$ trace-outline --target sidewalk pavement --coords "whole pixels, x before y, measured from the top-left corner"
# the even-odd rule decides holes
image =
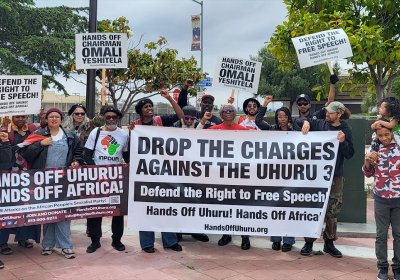
[[[268,238],[258,237],[250,237],[252,246],[250,250],[244,251],[240,249],[241,237],[235,236],[232,243],[223,247],[216,245],[220,235],[210,235],[210,241],[206,243],[194,240],[190,235],[186,235],[180,244],[184,247],[182,252],[176,252],[162,248],[159,233],[156,237],[156,253],[150,254],[141,251],[137,232],[126,231],[122,240],[126,247],[126,252],[118,252],[111,247],[111,218],[103,218],[103,230],[102,247],[92,254],[86,254],[86,248],[89,244],[89,239],[85,234],[85,220],[72,221],[72,237],[75,247],[76,259],[67,260],[58,251],[49,256],[42,256],[40,244],[31,249],[19,248],[15,243],[11,243],[11,247],[15,251],[13,255],[5,256],[0,255],[0,259],[5,263],[5,268],[0,273],[0,280],[19,279],[31,280],[64,279],[82,279],[86,280],[97,279],[117,279],[121,280],[136,279],[156,280],[191,279],[199,279],[203,280],[214,279],[242,280],[263,279],[306,280],[313,279],[317,280],[336,279],[345,280],[376,279],[376,268],[374,250],[374,227],[371,216],[372,199],[368,203],[368,224],[339,224],[339,240],[335,243],[345,257],[339,259],[326,255],[315,255],[308,257],[301,256],[299,252],[304,243],[302,239],[298,239],[292,251],[287,253],[271,250],[271,243]],[[323,242],[320,238],[314,246],[314,251],[323,250]],[[389,239],[389,248],[392,250],[392,239]],[[393,256],[394,251],[390,251],[389,258]]]

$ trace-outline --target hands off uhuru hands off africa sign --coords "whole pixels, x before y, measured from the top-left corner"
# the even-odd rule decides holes
[[[292,39],[301,68],[304,68],[343,58],[351,57],[353,55],[348,37],[347,36],[343,29],[334,29],[293,38]]]
[[[214,76],[213,82],[218,85],[226,86],[232,88],[236,88],[255,94],[257,93],[262,63],[260,62],[238,58],[222,57],[218,62]]]
[[[76,69],[87,69],[110,68],[128,68],[127,55],[127,34],[123,33],[84,33],[84,34],[75,34]]]
[[[0,116],[24,115],[31,114],[35,114],[39,113],[41,106],[42,80],[42,76],[38,75],[24,75],[16,76],[9,75],[11,76],[0,76]]]

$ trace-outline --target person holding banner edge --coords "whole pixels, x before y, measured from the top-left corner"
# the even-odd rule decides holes
[[[351,129],[347,123],[343,120],[349,118],[351,113],[341,102],[334,101],[324,108],[326,112],[326,116],[325,120],[315,119],[309,119],[311,131],[338,131],[339,148],[336,161],[334,174],[330,174],[333,178],[327,209],[325,216],[325,221],[326,225],[323,233],[324,243],[324,251],[334,257],[341,258],[342,254],[334,245],[333,241],[337,240],[337,218],[340,212],[343,198],[343,168],[345,159],[349,159],[353,157],[354,153],[354,149],[352,141],[352,136]],[[312,253],[313,244],[316,239],[305,237],[305,243],[300,252],[301,255],[308,256]]]
[[[8,170],[11,168],[12,158],[12,151],[8,135],[6,132],[0,132],[0,170]],[[0,259],[0,269],[4,269],[4,264]]]
[[[122,162],[129,163],[129,149],[128,151],[129,139],[128,134],[122,129],[117,126],[118,122],[122,117],[120,110],[112,106],[109,106],[102,108],[101,113],[105,121],[105,125],[101,127],[93,129],[89,135],[84,150],[84,158],[87,165],[106,165],[121,164]],[[102,236],[102,230],[101,226],[102,222],[102,217],[96,218],[87,218],[87,231],[88,235],[91,239],[91,243],[87,248],[86,253],[92,253],[101,247],[100,239]],[[121,241],[124,229],[124,216],[112,216],[112,247],[118,251],[125,251],[125,246]]]
[[[60,126],[63,118],[63,114],[58,108],[52,108],[47,110],[45,117],[47,121],[47,126],[32,133],[41,136],[41,140],[33,143],[21,149],[21,156],[27,160],[30,169],[59,168],[69,166],[76,168],[83,164],[82,151],[81,143],[79,139],[75,134],[65,130]],[[75,254],[72,249],[73,246],[71,238],[70,221],[62,221],[60,222],[45,224],[43,228],[42,255],[51,255],[55,246],[62,248],[61,253],[68,259],[75,258]]]

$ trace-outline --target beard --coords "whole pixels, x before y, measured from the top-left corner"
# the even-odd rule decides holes
[[[115,130],[117,128],[117,124],[105,124],[105,127],[110,130]]]

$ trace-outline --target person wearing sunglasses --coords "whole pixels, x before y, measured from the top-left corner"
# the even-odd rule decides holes
[[[255,122],[256,116],[258,112],[260,107],[260,103],[257,99],[253,98],[247,98],[243,103],[243,111],[246,115],[241,115],[238,119],[237,123],[252,130],[260,130],[257,126]],[[234,100],[233,96],[228,98],[228,103],[233,104]]]
[[[74,104],[68,111],[68,115],[63,122],[62,126],[65,129],[75,133],[79,138],[80,136],[81,141],[84,140],[83,143],[84,144],[89,134],[92,129],[90,124],[90,120],[86,115],[86,107],[81,104]],[[82,136],[86,135],[86,137],[81,137],[81,133],[83,135]]]
[[[129,151],[128,153],[129,138],[128,133],[123,129],[118,127],[119,122],[122,117],[122,114],[120,110],[112,106],[109,106],[102,108],[101,113],[106,123],[101,127],[93,129],[89,135],[84,148],[84,156],[85,162],[89,165],[110,165],[121,164],[124,162],[129,163]],[[87,231],[88,235],[91,239],[91,243],[87,248],[86,253],[93,253],[101,247],[100,239],[102,236],[102,217],[96,218],[87,218]],[[118,251],[125,251],[125,246],[121,241],[124,229],[124,216],[113,216],[111,228],[112,230],[112,247]]]
[[[195,128],[201,129],[199,128],[204,128],[206,129],[214,125],[223,123],[222,120],[216,116],[215,117],[212,113],[214,109],[214,103],[215,97],[210,94],[205,93],[200,100],[200,105],[201,111],[196,111],[196,116],[200,121],[199,125]],[[188,91],[194,84],[192,80],[186,80],[182,87],[181,86],[181,91],[178,98],[178,105],[182,108],[188,105]],[[202,119],[205,114],[209,115],[204,119],[204,123],[201,123]]]
[[[235,121],[236,113],[236,109],[234,105],[230,104],[226,104],[221,107],[219,112],[221,118],[223,121],[222,123],[210,127],[207,129],[226,130],[249,130],[249,129],[236,123]],[[218,246],[224,246],[232,241],[232,235],[224,234],[218,242]],[[250,249],[250,241],[248,235],[242,235],[241,249],[246,250]],[[203,116],[202,122],[204,118],[205,119],[210,118],[212,114],[206,114],[210,112],[208,112]]]

